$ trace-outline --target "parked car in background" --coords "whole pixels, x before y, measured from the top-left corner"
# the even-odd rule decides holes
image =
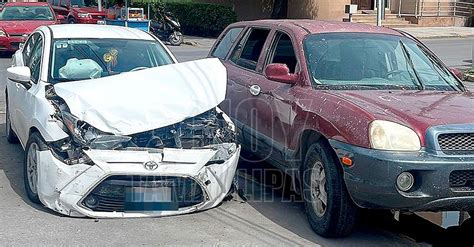
[[[70,24],[78,23],[83,24],[97,24],[97,22],[105,20],[106,15],[106,11],[99,11],[96,1],[91,0],[48,0],[54,10],[57,14],[62,15],[66,17],[66,22]]]
[[[6,98],[6,130],[7,140],[12,143],[19,141],[25,151],[24,177],[26,191],[30,200],[65,215],[99,218],[114,217],[147,217],[183,214],[212,208],[220,204],[230,190],[236,170],[241,147],[236,143],[234,124],[216,105],[225,100],[226,80],[226,70],[217,58],[183,63],[179,63],[165,46],[151,34],[133,28],[82,24],[70,25],[66,24],[38,28],[29,38],[22,49],[18,50],[13,57],[13,66],[7,69]]]
[[[228,88],[226,100],[220,105],[240,130],[243,148],[249,150],[286,172],[299,182],[309,222],[315,232],[328,238],[348,235],[355,224],[359,208],[388,209],[404,212],[429,211],[471,211],[471,217],[474,206],[474,95],[467,91],[456,75],[460,71],[447,68],[426,46],[406,33],[391,29],[359,24],[302,20],[263,20],[232,24],[225,30],[211,50],[210,57],[219,57],[228,70]]]
[[[10,3],[6,3],[0,13],[0,52],[9,52],[16,51],[21,43],[23,43],[31,32],[40,26],[58,24],[63,17],[55,15],[51,7],[48,3],[40,2],[14,2]]]

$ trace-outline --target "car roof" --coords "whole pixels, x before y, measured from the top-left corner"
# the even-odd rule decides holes
[[[49,3],[45,2],[9,2],[5,4],[4,7],[17,6],[49,6]]]
[[[353,23],[347,22],[329,21],[325,21],[306,19],[284,19],[282,20],[268,20],[246,21],[233,24],[233,26],[236,25],[257,26],[262,25],[275,27],[278,26],[286,27],[292,29],[301,29],[305,30],[309,34],[328,33],[335,32],[362,32],[384,34],[388,34],[402,36],[400,32],[396,30],[384,27],[380,27],[366,24]]]
[[[48,27],[51,30],[53,38],[62,38],[60,39],[69,38],[86,38],[117,39],[122,39],[145,40],[155,40],[152,36],[145,32],[139,29],[108,25],[86,24],[65,24],[61,25],[52,25]]]

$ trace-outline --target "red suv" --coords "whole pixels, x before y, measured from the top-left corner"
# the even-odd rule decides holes
[[[359,208],[391,209],[403,212],[426,211],[470,211],[474,213],[474,95],[467,91],[457,76],[458,70],[450,70],[423,44],[406,33],[390,29],[358,24],[304,20],[263,20],[232,24],[222,34],[210,52],[210,56],[220,58],[228,71],[228,85],[227,98],[221,106],[240,129],[243,148],[250,150],[292,176],[300,186],[310,224],[318,234],[328,237],[344,236],[351,233]]]
[[[99,11],[97,5],[94,1],[86,0],[47,0],[52,6],[55,12],[66,17],[67,23],[74,24],[72,23],[91,24],[97,24],[98,21],[102,21],[106,16],[106,11]]]

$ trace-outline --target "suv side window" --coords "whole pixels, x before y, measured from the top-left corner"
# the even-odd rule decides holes
[[[60,2],[60,0],[52,0],[52,5],[55,6],[59,6]]]
[[[240,66],[251,70],[255,70],[261,53],[266,40],[269,34],[270,30],[266,29],[258,29],[256,28],[251,30],[249,35],[247,39],[242,39],[238,46],[235,49],[231,57],[231,61]]]
[[[40,35],[41,34],[35,33],[32,35],[31,35],[25,44],[23,48],[22,54],[23,58],[23,63],[26,67],[28,65],[32,50],[33,50],[34,46],[36,43],[36,41]]]
[[[279,63],[287,65],[291,73],[295,73],[297,70],[298,62],[295,54],[293,45],[290,37],[286,34],[281,32],[277,32],[275,36],[276,37],[273,45],[272,54],[271,52],[269,63]]]
[[[242,27],[236,27],[238,28],[233,28],[227,31],[227,32],[224,36],[219,42],[216,46],[211,56],[216,57],[221,59],[225,59],[226,56],[239,35],[243,29]]]
[[[43,40],[41,36],[40,35],[36,43],[36,44],[31,53],[31,56],[27,65],[30,68],[31,72],[31,80],[35,83],[37,83],[39,79],[40,74],[41,64],[43,49]]]

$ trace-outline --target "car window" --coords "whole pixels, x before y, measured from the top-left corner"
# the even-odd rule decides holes
[[[240,66],[251,70],[255,70],[264,45],[267,38],[269,34],[270,30],[264,29],[258,29],[256,28],[251,30],[249,34],[247,39],[242,39],[238,46],[235,49],[231,57],[231,61]]]
[[[57,39],[53,41],[52,57],[50,68],[50,82],[54,83],[68,81],[73,81],[98,78],[142,69],[156,67],[173,63],[172,59],[168,53],[161,44],[155,41],[119,39]]]
[[[10,6],[4,8],[2,12],[0,12],[0,20],[54,20],[54,16],[49,6]]]
[[[31,35],[25,44],[22,52],[23,58],[23,63],[24,65],[28,65],[32,50],[33,50],[34,46],[36,43],[36,41],[40,35],[39,33],[33,33],[35,34]]]
[[[30,60],[29,58],[29,63],[26,65],[30,68],[31,72],[31,80],[35,83],[37,83],[39,79],[41,64],[43,48],[43,40],[41,36],[40,35],[36,42],[36,44],[32,50]]]
[[[460,89],[459,83],[437,59],[424,51],[414,40],[404,37],[382,34],[360,33],[330,33],[310,35],[304,40],[304,49],[313,81],[315,86],[331,86],[343,89],[352,88],[372,88],[376,89],[393,88],[417,90],[421,89],[438,90],[456,90]]]
[[[213,57],[216,57],[221,59],[225,59],[226,56],[231,48],[233,44],[236,40],[240,33],[243,29],[242,27],[237,27],[239,28],[233,28],[228,31],[225,35],[218,43],[212,54]]]
[[[53,0],[52,5],[57,6],[59,6],[60,0]]]
[[[270,61],[270,63],[281,63],[287,65],[291,73],[295,73],[297,65],[297,61],[292,42],[290,37],[286,34],[281,32],[277,32],[275,42],[273,46],[273,49]]]

